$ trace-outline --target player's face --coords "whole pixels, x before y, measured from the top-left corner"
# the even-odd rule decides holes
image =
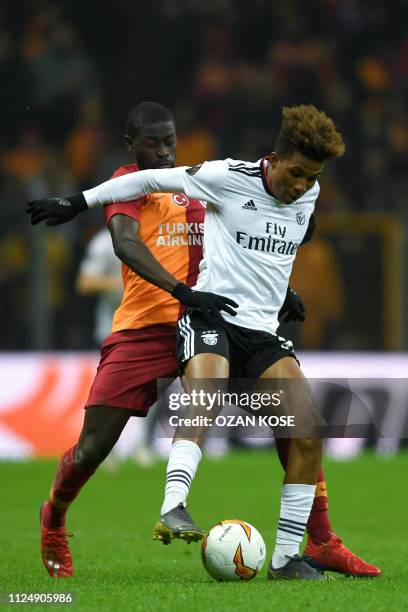
[[[148,169],[171,168],[175,166],[176,148],[176,135],[174,123],[170,121],[166,122],[160,122],[152,124],[144,128],[142,132],[133,139],[127,138],[129,151],[135,154],[136,161],[140,169]]]
[[[296,151],[290,157],[280,158],[276,153],[272,153],[268,158],[270,163],[267,170],[267,176],[269,185],[275,197],[283,203],[290,204],[297,200],[308,190],[312,188],[315,182],[319,177],[323,169],[324,163],[311,159]]]

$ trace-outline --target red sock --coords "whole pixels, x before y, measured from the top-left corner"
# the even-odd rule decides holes
[[[326,484],[323,469],[321,469],[319,474],[312,508],[307,525],[307,531],[311,538],[315,544],[321,544],[326,542],[331,538],[332,529],[328,514],[328,501]]]
[[[43,507],[42,516],[42,522],[45,527],[50,528],[58,528],[64,526],[66,513],[70,504],[76,497],[83,486],[93,474],[95,470],[85,472],[78,470],[74,462],[76,445],[63,455],[60,460],[51,490],[49,499]]]
[[[323,469],[321,468],[318,478],[315,495],[310,516],[307,525],[307,531],[315,544],[320,544],[328,541],[331,536],[332,529],[328,514],[328,502],[327,491]],[[282,467],[286,469],[288,462],[291,440],[286,438],[276,438],[276,447]]]

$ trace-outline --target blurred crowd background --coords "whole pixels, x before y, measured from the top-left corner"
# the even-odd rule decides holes
[[[318,205],[318,237],[300,252],[292,283],[305,299],[309,322],[291,330],[299,348],[339,350],[407,350],[407,329],[403,318],[408,271],[406,227],[408,216],[408,2],[404,0],[247,0],[164,0],[145,3],[107,0],[95,1],[4,0],[0,20],[0,124],[0,346],[3,350],[36,349],[85,350],[96,347],[93,321],[96,299],[79,293],[76,280],[87,245],[104,223],[102,211],[93,211],[60,228],[31,227],[24,213],[24,202],[44,196],[68,195],[107,179],[120,163],[130,163],[123,137],[126,114],[133,105],[148,99],[167,105],[175,114],[178,136],[178,165],[225,157],[254,160],[272,151],[284,104],[313,103],[334,118],[345,138],[347,150],[343,159],[327,164]]]

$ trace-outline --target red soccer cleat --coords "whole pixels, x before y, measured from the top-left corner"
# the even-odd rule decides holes
[[[71,538],[73,534],[66,532],[65,527],[54,529],[48,529],[42,523],[42,515],[43,505],[40,510],[41,540],[41,548],[43,564],[51,577],[56,578],[73,576],[73,564],[71,555],[67,540],[67,536]]]
[[[373,565],[366,562],[353,553],[342,544],[342,540],[332,532],[329,542],[315,545],[309,535],[302,559],[320,571],[332,571],[355,577],[377,577],[381,575],[381,570]]]

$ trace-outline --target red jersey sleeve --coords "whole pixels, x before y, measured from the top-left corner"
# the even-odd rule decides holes
[[[104,211],[106,224],[108,224],[111,218],[116,214],[124,214],[140,222],[140,209],[145,200],[145,197],[142,198],[125,202],[115,203],[104,206]],[[131,164],[129,165],[119,167],[113,174],[111,178],[122,176],[128,173],[138,171],[138,168],[136,164]]]

